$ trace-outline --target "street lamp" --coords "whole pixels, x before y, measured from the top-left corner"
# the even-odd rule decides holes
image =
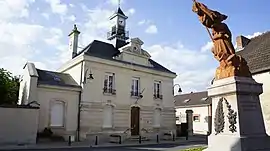
[[[87,72],[88,72],[88,69],[86,69],[85,73],[84,73],[84,81],[82,83],[85,84],[86,83],[86,80],[93,80],[94,79],[93,74],[91,73],[91,69],[89,74]],[[88,74],[88,75],[87,74]]]
[[[211,85],[213,85],[213,84],[215,80],[215,79],[214,77],[211,81]]]
[[[173,96],[174,94],[174,88],[175,86],[179,86],[178,92],[181,93],[182,91],[181,86],[179,84],[175,84],[173,87]]]

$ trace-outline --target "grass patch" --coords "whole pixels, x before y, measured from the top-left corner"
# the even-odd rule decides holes
[[[208,147],[201,147],[199,148],[193,148],[181,150],[182,151],[202,151]]]

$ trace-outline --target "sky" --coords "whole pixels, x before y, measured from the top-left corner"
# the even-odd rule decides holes
[[[16,75],[22,74],[24,64],[27,62],[34,62],[37,68],[49,70],[56,70],[67,61],[71,59],[71,52],[68,51],[68,35],[71,31],[75,23],[81,33],[79,37],[79,47],[84,47],[95,39],[110,42],[105,39],[110,28],[109,18],[118,7],[118,0],[0,0],[0,68],[4,68]],[[128,17],[127,26],[131,38],[139,37],[144,43],[143,48],[150,53],[153,59],[177,74],[177,77],[174,82],[181,85],[183,93],[202,91],[207,90],[214,75],[218,62],[214,59],[210,50],[212,46],[210,38],[206,30],[200,23],[196,15],[191,11],[192,7],[192,0],[121,0],[121,8]],[[236,36],[243,35],[249,38],[260,35],[270,29],[270,9],[268,9],[270,1],[266,0],[255,1],[253,0],[200,0],[210,8],[221,12],[229,16],[226,22],[231,30],[234,44]]]

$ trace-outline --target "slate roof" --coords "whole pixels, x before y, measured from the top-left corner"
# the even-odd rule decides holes
[[[122,14],[120,15],[126,16],[123,11],[122,11],[120,7],[119,7],[117,11],[117,13]]]
[[[258,36],[251,39],[250,40],[250,41],[245,47],[243,50],[236,52],[238,54],[242,56],[247,62],[251,72],[253,74],[264,72],[270,70],[270,32],[267,32],[263,34]]]
[[[95,40],[87,46],[81,51],[77,54],[77,56],[83,53],[87,55],[101,58],[110,60],[127,64],[133,64],[131,65],[142,67],[159,71],[175,74],[175,73],[164,67],[158,63],[151,59],[149,59],[149,63],[153,66],[146,66],[138,64],[125,61],[113,59],[113,57],[114,57],[120,54],[120,51],[113,46],[112,44],[96,40]]]
[[[210,105],[212,103],[212,99],[209,97],[208,96],[208,92],[206,91],[202,91],[204,92],[200,92],[184,94],[174,96],[175,104],[176,107],[186,107],[195,106]]]
[[[38,78],[38,84],[54,85],[56,86],[73,87],[80,88],[80,87],[76,82],[69,74],[56,72],[44,70],[38,69],[36,69],[39,77]]]

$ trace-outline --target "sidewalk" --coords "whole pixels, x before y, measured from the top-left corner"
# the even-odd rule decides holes
[[[0,150],[16,150],[35,149],[50,149],[77,148],[88,148],[92,147],[93,148],[120,147],[130,147],[143,146],[159,144],[169,144],[184,145],[190,143],[197,143],[195,142],[202,143],[206,143],[206,137],[197,136],[193,136],[186,140],[185,137],[178,138],[177,137],[175,141],[169,140],[160,140],[158,144],[155,140],[147,141],[142,141],[141,144],[139,142],[135,141],[126,141],[121,144],[109,143],[103,143],[96,145],[93,144],[95,143],[85,142],[73,142],[70,147],[67,142],[55,143],[46,143],[30,145],[18,146],[14,145],[0,146]]]

